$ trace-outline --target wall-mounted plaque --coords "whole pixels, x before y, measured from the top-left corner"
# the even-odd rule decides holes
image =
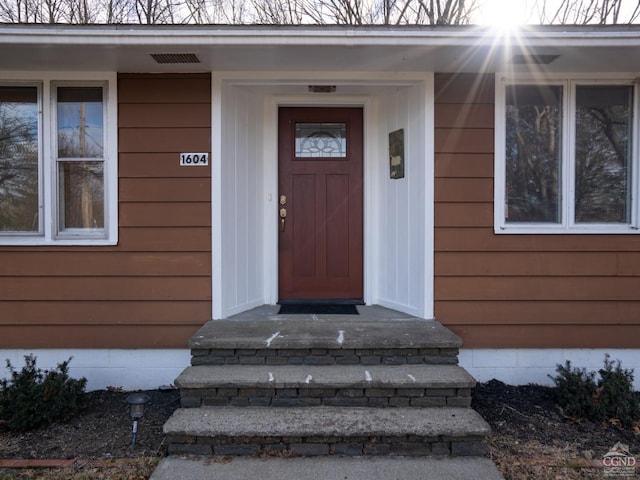
[[[389,133],[389,150],[390,172],[390,179],[397,179],[404,178],[404,129],[400,129]]]
[[[206,166],[209,164],[208,159],[208,153],[180,153],[180,166]]]

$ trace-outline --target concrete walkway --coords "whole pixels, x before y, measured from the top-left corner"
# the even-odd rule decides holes
[[[198,458],[169,457],[162,460],[150,480],[245,480],[249,479],[272,480],[505,480],[492,462],[485,458],[442,458],[426,457],[416,458],[398,457],[370,458],[329,456],[331,457],[281,458],[269,458],[265,459],[241,457]]]

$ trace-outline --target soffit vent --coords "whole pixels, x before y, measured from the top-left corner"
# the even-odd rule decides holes
[[[158,54],[150,54],[153,59],[159,64],[189,64],[200,63],[199,58],[195,54],[189,53],[160,53]]]
[[[332,93],[336,92],[336,86],[334,85],[309,85],[308,88],[308,92],[311,93]]]
[[[542,54],[540,55],[530,54],[532,55],[513,55],[511,62],[512,64],[525,65],[547,65],[551,63],[559,57],[559,55]]]

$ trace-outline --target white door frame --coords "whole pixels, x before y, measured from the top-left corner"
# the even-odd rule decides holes
[[[301,96],[290,96],[276,95],[266,98],[264,139],[269,139],[269,143],[265,145],[265,189],[268,200],[265,204],[264,219],[274,218],[273,222],[265,221],[265,255],[266,263],[264,283],[266,303],[275,304],[278,300],[278,231],[276,219],[278,191],[278,107],[354,107],[363,109],[363,200],[364,204],[363,219],[363,288],[364,302],[368,305],[373,297],[371,290],[373,283],[367,280],[376,270],[375,257],[372,253],[375,236],[373,209],[371,204],[372,176],[377,169],[371,168],[369,164],[377,155],[377,146],[371,142],[373,135],[369,134],[375,122],[375,101],[369,96],[347,96],[338,98],[332,95],[312,94]]]

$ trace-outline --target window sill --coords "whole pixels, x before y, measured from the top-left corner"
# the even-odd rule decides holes
[[[0,238],[0,247],[3,246],[114,246],[118,244],[117,239],[84,239],[72,238],[51,240],[53,239],[16,237],[9,238]]]
[[[525,234],[530,235],[534,234],[547,235],[614,235],[634,235],[640,233],[640,229],[628,225],[624,225],[617,227],[594,226],[588,227],[573,227],[569,228],[564,226],[552,227],[541,225],[534,226],[494,226],[494,234]]]

